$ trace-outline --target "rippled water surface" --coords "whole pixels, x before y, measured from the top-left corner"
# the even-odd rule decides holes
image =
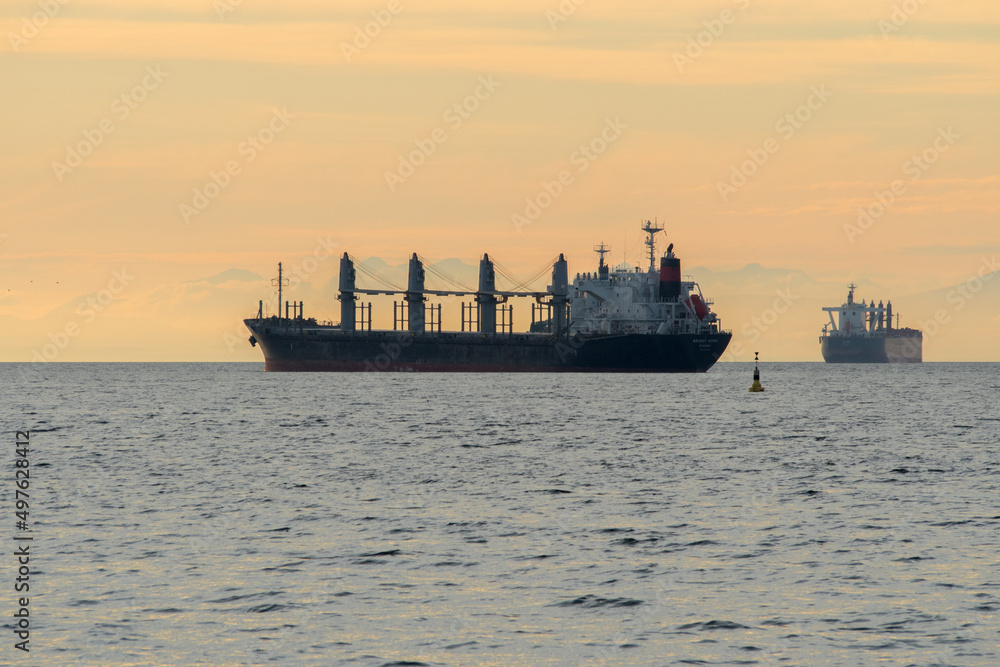
[[[775,364],[762,366],[765,394],[749,394],[752,366],[722,363],[703,375],[542,375],[264,374],[259,364],[0,364],[0,413],[12,448],[14,430],[31,428],[33,554],[31,654],[16,653],[8,620],[0,660],[27,665],[999,665],[1000,591],[1000,364],[849,365]],[[13,557],[5,555],[3,609],[12,609]]]

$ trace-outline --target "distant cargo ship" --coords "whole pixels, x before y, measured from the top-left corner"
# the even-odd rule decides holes
[[[830,322],[825,325],[819,339],[824,360],[829,363],[918,363],[922,361],[922,331],[910,328],[899,328],[898,323],[893,327],[893,313],[891,301],[884,307],[881,301],[876,307],[873,301],[869,304],[864,301],[856,303],[854,297],[856,285],[850,284],[847,302],[838,307],[826,307],[822,309],[829,313]],[[838,315],[835,322],[834,313]]]
[[[425,266],[417,253],[410,258],[408,288],[364,289],[356,284],[356,262],[346,252],[341,260],[340,281],[341,323],[324,325],[302,316],[302,303],[284,303],[285,314],[265,317],[261,301],[256,317],[244,321],[251,333],[250,344],[261,346],[267,371],[461,371],[468,372],[535,371],[705,372],[718,361],[731,339],[695,282],[682,280],[680,262],[671,245],[657,265],[653,239],[662,228],[645,223],[650,264],[647,271],[624,266],[613,269],[603,262],[608,248],[602,244],[594,249],[601,255],[597,271],[569,277],[565,258],[561,254],[553,265],[551,285],[544,291],[497,290],[494,261],[486,254],[481,260],[478,290],[425,290]],[[371,304],[359,303],[359,295],[401,295],[404,301],[395,303],[394,330],[371,330]],[[428,296],[473,297],[470,303],[462,303],[462,331],[441,331],[441,304],[426,304]],[[532,299],[532,325],[527,333],[512,332],[512,306],[504,304],[514,296]],[[282,281],[279,264],[279,305]]]

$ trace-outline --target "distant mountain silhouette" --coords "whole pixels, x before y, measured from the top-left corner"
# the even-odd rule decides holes
[[[261,299],[266,313],[273,313],[278,305],[272,281],[252,271],[233,267],[209,277],[153,285],[136,282],[107,305],[95,304],[96,292],[75,294],[40,318],[32,318],[30,327],[19,326],[20,318],[0,318],[9,335],[8,347],[16,358],[28,360],[32,352],[63,341],[69,344],[57,354],[59,362],[101,358],[109,350],[135,350],[136,358],[153,360],[260,361],[260,352],[249,346],[242,318],[254,315]],[[734,271],[714,271],[704,267],[685,268],[682,272],[695,278],[734,337],[726,360],[752,361],[754,350],[762,352],[762,359],[821,361],[818,335],[828,318],[821,308],[839,305],[846,299],[849,275],[838,281],[817,280],[800,270],[750,264]],[[976,267],[970,268],[969,283],[913,293],[857,278],[859,299],[891,300],[902,325],[925,330],[924,360],[1000,360],[995,332],[1000,328],[1000,270],[979,278]],[[336,261],[324,262],[316,272],[292,281],[284,298],[304,301],[306,316],[323,321],[340,321]],[[455,285],[434,274],[436,269],[475,289],[478,283],[478,262],[448,257],[427,268],[428,289],[455,289]],[[390,283],[406,288],[408,262],[391,263],[377,257],[362,261],[364,268]],[[392,327],[393,297],[371,297],[377,327]],[[441,298],[446,328],[458,328],[460,311],[457,297]],[[516,329],[523,330],[531,320],[528,300],[514,300]],[[359,286],[386,288],[359,272]],[[532,286],[544,288],[550,278],[547,270]],[[64,335],[69,324],[78,327],[70,341]],[[285,265],[289,278],[296,278],[294,262]],[[591,266],[570,267],[571,272],[593,270]],[[500,288],[510,287],[507,280],[497,277]]]

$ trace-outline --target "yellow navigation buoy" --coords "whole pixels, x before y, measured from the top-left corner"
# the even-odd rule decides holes
[[[760,377],[758,363],[759,361],[758,352],[755,352],[755,368],[753,378],[753,382],[749,390],[751,392],[762,392],[766,391],[760,382]]]

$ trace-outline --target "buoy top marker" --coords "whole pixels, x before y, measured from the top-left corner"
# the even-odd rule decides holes
[[[753,378],[753,382],[749,390],[751,392],[764,392],[765,390],[760,382],[759,365],[759,353],[755,351],[755,368]]]

